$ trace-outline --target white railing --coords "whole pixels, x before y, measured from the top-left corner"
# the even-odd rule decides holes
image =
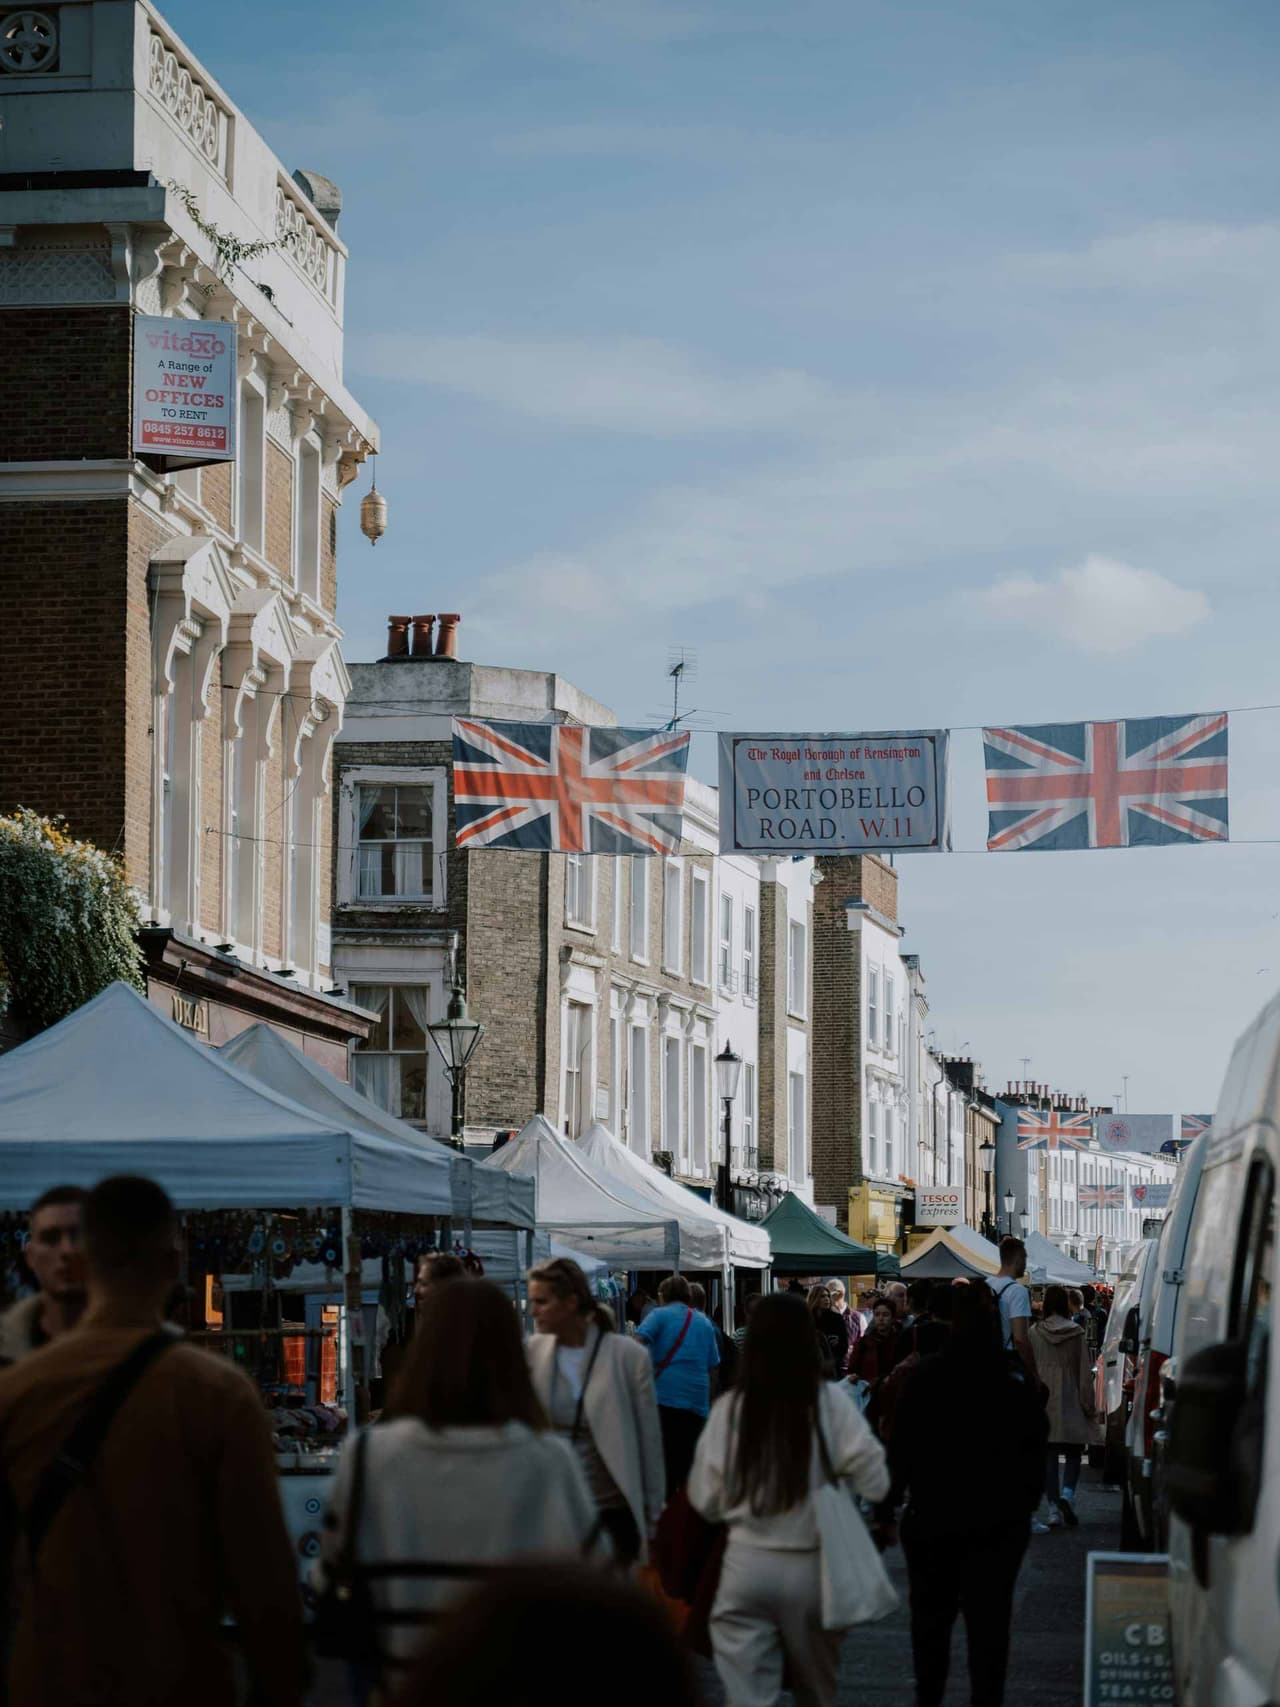
[[[300,270],[327,300],[333,301],[337,251],[334,245],[321,229],[315,218],[307,210],[300,195],[287,187],[287,182],[282,176],[277,185],[275,203],[275,235]]]
[[[196,72],[185,63],[165,36],[152,26],[150,34],[148,87],[151,93],[166,110],[194,147],[209,161],[225,180],[227,152],[226,143],[228,116]]]

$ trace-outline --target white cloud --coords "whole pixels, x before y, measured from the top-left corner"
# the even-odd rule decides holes
[[[1179,585],[1156,572],[1091,553],[1083,562],[1046,581],[1020,575],[999,580],[982,594],[982,605],[995,620],[1065,639],[1080,649],[1097,654],[1117,654],[1134,649],[1149,640],[1181,634],[1208,618],[1211,606],[1204,592]]]
[[[414,381],[448,389],[534,419],[563,426],[671,437],[718,433],[791,432],[806,426],[834,404],[834,394],[820,381],[798,370],[780,369],[731,374],[699,364],[679,348],[659,340],[632,337],[543,339],[478,335],[407,335],[383,332],[359,340],[351,364],[367,375],[393,381]]]
[[[1096,240],[1075,250],[1029,254],[1013,258],[1012,268],[1064,288],[1096,289],[1105,288],[1172,294],[1196,287],[1250,291],[1273,278],[1280,265],[1280,225],[1269,223],[1230,225],[1185,221],[1159,221]]]

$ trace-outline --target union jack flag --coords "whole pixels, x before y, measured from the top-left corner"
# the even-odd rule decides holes
[[[987,847],[993,851],[1081,849],[1228,839],[1228,718],[1226,714],[1162,717],[1105,722],[983,729],[990,824]]]
[[[644,855],[677,853],[680,845],[690,733],[565,725],[492,722],[460,718],[453,719],[453,771],[457,846]]]
[[[1078,1201],[1081,1208],[1115,1208],[1124,1206],[1123,1186],[1117,1184],[1081,1185],[1078,1189]]]
[[[1180,1139],[1183,1144],[1189,1143],[1210,1131],[1212,1124],[1212,1114],[1182,1114],[1180,1125]]]
[[[1043,1111],[1023,1107],[1018,1113],[1017,1136],[1019,1150],[1047,1149],[1054,1152],[1064,1145],[1079,1149],[1088,1148],[1093,1134],[1093,1116],[1088,1113],[1070,1113],[1054,1109]]]

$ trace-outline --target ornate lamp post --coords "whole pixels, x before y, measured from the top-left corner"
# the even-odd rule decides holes
[[[460,983],[454,983],[445,1019],[429,1025],[427,1029],[440,1056],[450,1083],[452,1095],[451,1144],[457,1150],[463,1149],[461,1101],[463,1081],[470,1061],[484,1033],[484,1025],[471,1019],[467,1011],[465,995]]]
[[[996,1152],[996,1145],[988,1138],[978,1148],[978,1155],[984,1182],[983,1236],[995,1243],[996,1231],[993,1207],[993,1181]]]
[[[1019,1215],[1019,1222],[1021,1234],[1024,1240],[1028,1233],[1030,1226],[1030,1215],[1024,1208]]]
[[[722,1103],[723,1143],[723,1157],[720,1169],[718,1200],[721,1208],[731,1213],[731,1130],[732,1106],[737,1093],[742,1064],[741,1059],[727,1042],[715,1059],[715,1064],[718,1093]]]
[[[1003,1202],[1008,1232],[1011,1236],[1013,1232],[1013,1221],[1016,1204],[1016,1196],[1011,1187],[1004,1195]]]

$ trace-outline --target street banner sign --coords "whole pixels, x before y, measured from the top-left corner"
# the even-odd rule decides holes
[[[172,316],[136,316],[134,324],[133,403],[133,447],[135,455],[160,455],[172,466],[234,460],[237,357],[236,328],[228,322],[188,320]]]
[[[720,851],[775,855],[949,851],[951,845],[948,786],[949,732],[935,731],[875,734],[721,734],[720,739]]]
[[[915,1196],[915,1225],[920,1226],[935,1226],[950,1227],[964,1223],[963,1191],[959,1188],[917,1189]]]
[[[1132,1183],[1131,1188],[1132,1208],[1153,1211],[1168,1209],[1174,1183],[1166,1182]]]
[[[683,731],[508,722],[456,717],[452,723],[456,845],[460,847],[650,856],[679,854],[690,735]]]
[[[1127,1707],[1168,1707],[1174,1698],[1170,1622],[1167,1587],[1168,1555],[1091,1552],[1087,1556],[1084,1707],[1112,1707],[1120,1701]]]
[[[1170,1114],[1157,1115],[1143,1114],[1104,1114],[1097,1117],[1097,1141],[1102,1150],[1114,1153],[1129,1152],[1148,1154],[1160,1153],[1173,1136],[1174,1116]]]

